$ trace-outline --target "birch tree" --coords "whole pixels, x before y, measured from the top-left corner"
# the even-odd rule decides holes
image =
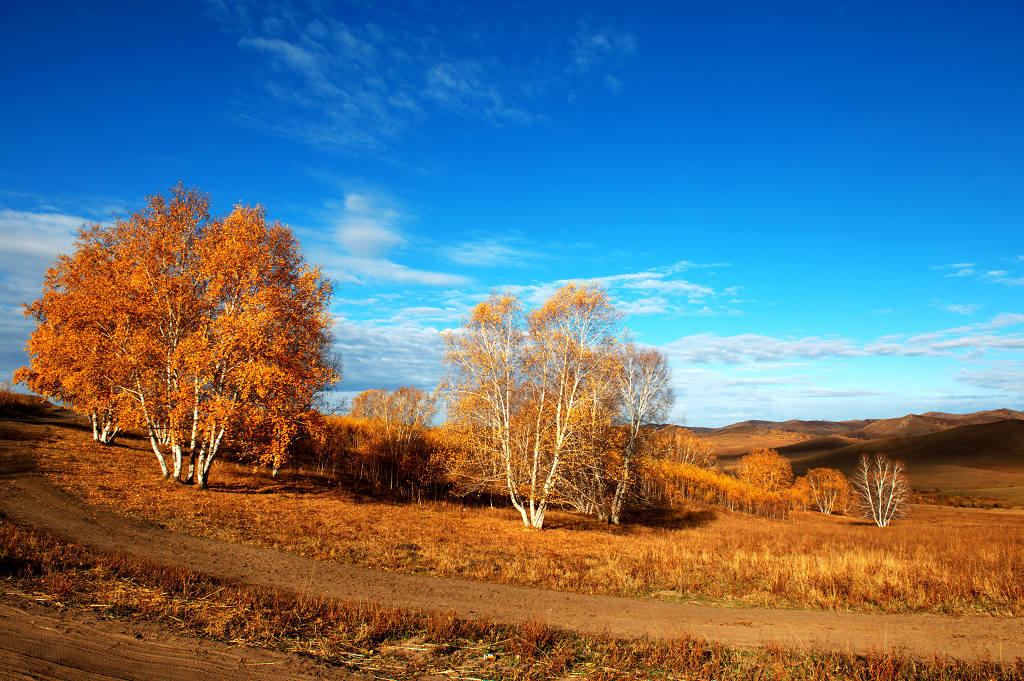
[[[129,417],[130,406],[117,388],[124,379],[125,364],[112,359],[122,355],[124,329],[117,319],[115,269],[110,237],[98,224],[80,229],[72,255],[61,255],[47,271],[41,297],[26,306],[25,314],[38,324],[25,347],[33,363],[16,371],[14,378],[36,393],[59,401],[89,417],[94,439],[103,444],[110,444]]]
[[[522,403],[525,335],[520,301],[510,293],[495,294],[476,305],[462,328],[445,333],[447,377],[442,387],[446,396],[451,437],[466,443],[459,450],[468,455],[453,462],[453,473],[462,480],[473,480],[478,490],[499,483],[506,488],[512,503],[528,527],[530,519],[522,502],[517,467],[524,443]]]
[[[861,511],[864,517],[871,519],[880,527],[887,527],[895,519],[905,516],[909,507],[910,487],[905,474],[904,463],[878,454],[872,456],[862,455],[857,465],[853,479],[853,485],[859,496]]]
[[[486,479],[501,476],[513,505],[526,527],[542,528],[547,509],[556,496],[564,467],[579,465],[582,459],[582,432],[588,421],[592,381],[597,380],[612,346],[619,315],[600,286],[565,285],[540,307],[524,316],[519,301],[510,294],[495,294],[475,307],[463,328],[446,334],[448,377],[444,386],[447,397],[450,428],[465,434],[470,450],[485,455],[473,461],[475,473]]]
[[[808,471],[805,479],[810,495],[819,511],[824,514],[829,515],[838,510],[842,510],[845,506],[845,497],[848,493],[849,483],[847,479],[840,471],[829,468],[816,468]]]
[[[665,418],[674,401],[671,385],[671,373],[667,356],[655,349],[640,349],[627,339],[622,345],[615,358],[614,383],[618,400],[619,418],[625,429],[625,437],[621,452],[621,459],[615,478],[615,488],[608,519],[615,524],[619,524],[622,507],[636,471],[642,464],[641,456],[651,425]]]
[[[211,466],[226,439],[257,461],[277,467],[287,456],[288,444],[301,427],[312,420],[314,398],[337,380],[327,307],[332,287],[317,269],[306,264],[288,228],[268,223],[261,207],[237,206],[225,219],[210,218],[208,197],[179,185],[167,194],[148,197],[146,207],[104,229],[97,226],[81,231],[75,255],[59,260],[46,280],[42,297],[27,308],[39,323],[28,345],[31,363],[22,374],[72,395],[77,407],[92,404],[72,389],[83,365],[104,381],[94,385],[93,395],[108,395],[121,424],[144,427],[163,476],[206,487]],[[82,329],[77,347],[56,347],[48,338],[66,328]],[[89,267],[70,267],[79,261],[94,264],[99,276],[65,277],[65,271],[88,272]],[[77,306],[75,314],[60,313],[81,298],[95,304]],[[50,367],[67,365],[54,373]]]

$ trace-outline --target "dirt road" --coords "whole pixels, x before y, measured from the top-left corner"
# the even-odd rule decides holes
[[[1024,618],[950,617],[931,615],[878,615],[830,611],[742,609],[557,592],[539,589],[379,571],[312,559],[273,550],[181,535],[83,503],[49,484],[31,470],[33,464],[20,447],[0,447],[0,512],[15,521],[103,551],[129,553],[161,564],[184,567],[216,577],[238,580],[255,585],[306,592],[320,596],[396,605],[423,610],[453,611],[462,617],[490,619],[501,622],[518,622],[534,618],[559,628],[626,636],[675,637],[685,635],[741,646],[755,646],[774,642],[796,647],[815,646],[842,651],[896,650],[928,658],[937,653],[967,660],[985,658],[1007,661],[1024,656]]]
[[[314,662],[306,657],[244,646],[231,646],[210,641],[183,637],[143,623],[125,623],[97,618],[86,613],[60,611],[7,595],[0,604],[0,678],[73,681],[121,679],[135,681],[192,681],[199,678],[226,681],[311,681],[315,679],[337,679],[359,681],[368,677]]]

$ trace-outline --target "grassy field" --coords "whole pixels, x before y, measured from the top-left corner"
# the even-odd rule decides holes
[[[7,599],[16,599],[18,594],[54,608],[87,610],[95,615],[151,622],[182,634],[303,654],[381,679],[446,678],[513,680],[552,679],[608,679],[831,680],[880,681],[965,679],[971,681],[1024,681],[1024,659],[1000,666],[992,662],[971,664],[941,659],[917,660],[888,654],[857,656],[828,652],[776,648],[741,650],[693,639],[658,642],[575,635],[532,624],[515,627],[463,620],[447,614],[427,614],[278,593],[215,580],[181,569],[171,569],[123,556],[104,555],[19,528],[0,518],[0,579]]]
[[[732,605],[859,610],[873,612],[985,613],[1024,616],[1024,512],[916,506],[910,518],[884,530],[856,519],[795,512],[790,520],[769,520],[701,508],[613,528],[573,514],[553,512],[543,532],[524,532],[513,511],[504,508],[468,507],[449,502],[403,504],[352,494],[314,477],[285,472],[277,481],[239,465],[221,462],[212,475],[212,489],[205,493],[159,480],[152,454],[139,439],[113,447],[95,446],[83,431],[60,429],[53,438],[37,444],[44,473],[59,485],[90,501],[194,535],[284,549],[312,557],[396,571],[413,572],[573,591],[727,603]]]

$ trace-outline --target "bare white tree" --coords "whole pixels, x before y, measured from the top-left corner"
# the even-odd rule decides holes
[[[671,369],[666,355],[653,348],[640,349],[627,339],[623,343],[614,372],[614,385],[618,393],[619,418],[626,428],[626,440],[623,448],[621,464],[617,473],[609,518],[612,523],[619,524],[622,507],[635,470],[639,464],[643,436],[649,426],[666,416],[674,401],[674,397],[671,385]]]
[[[909,502],[910,490],[903,463],[878,454],[871,456],[863,455],[858,463],[853,480],[853,484],[860,498],[861,509],[865,517],[871,519],[880,527],[887,527],[893,519],[905,516]]]

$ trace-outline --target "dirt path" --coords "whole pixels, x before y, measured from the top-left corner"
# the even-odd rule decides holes
[[[230,646],[210,641],[182,637],[143,623],[126,623],[102,619],[83,613],[57,610],[7,595],[0,603],[0,677],[47,680],[80,681],[95,679],[145,681],[192,681],[199,678],[221,681],[268,681],[330,679],[358,681],[367,677],[316,663],[302,656],[243,646]]]
[[[813,646],[842,651],[894,650],[925,657],[938,653],[968,660],[984,658],[1007,661],[1024,656],[1024,618],[950,617],[931,615],[886,615],[804,610],[739,609],[616,597],[574,594],[539,589],[379,571],[306,558],[273,550],[181,535],[83,503],[56,488],[31,471],[32,462],[20,447],[0,447],[0,512],[15,521],[103,551],[129,553],[164,565],[181,566],[219,578],[330,597],[402,606],[423,610],[453,611],[461,616],[514,623],[534,618],[563,629],[627,636],[675,637],[685,635],[746,647],[775,642],[798,647]]]

